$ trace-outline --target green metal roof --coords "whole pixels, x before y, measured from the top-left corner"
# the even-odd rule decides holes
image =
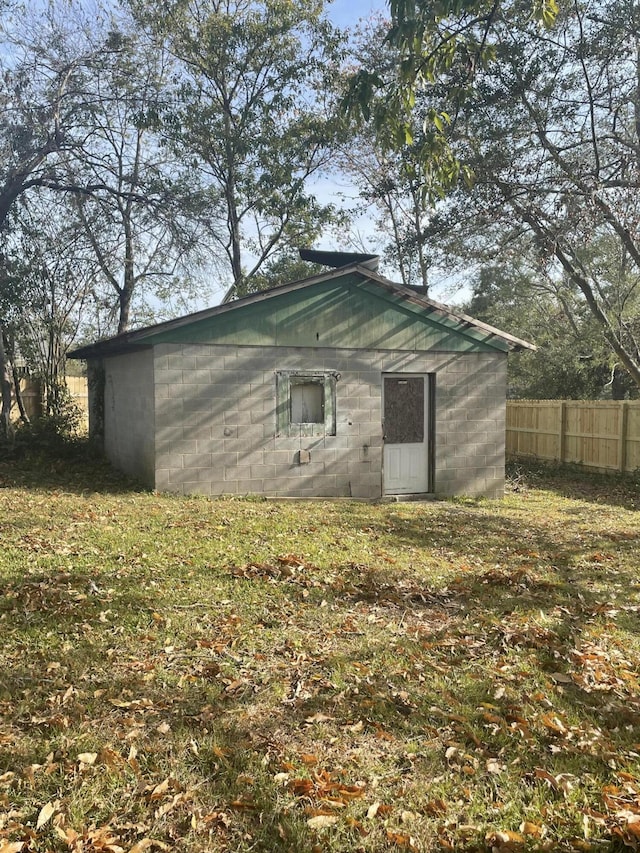
[[[464,315],[455,312],[409,289],[396,284],[365,267],[356,264],[278,287],[184,317],[128,333],[75,350],[69,357],[78,358],[101,357],[162,343],[190,343],[288,347],[320,347],[409,351],[484,352],[535,349],[533,345]]]

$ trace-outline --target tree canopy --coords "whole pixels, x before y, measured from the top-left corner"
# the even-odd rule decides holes
[[[323,15],[323,4],[317,0],[228,0],[201,3],[179,0],[156,10],[147,4],[135,6],[140,20],[155,40],[164,43],[178,64],[171,102],[161,113],[161,127],[167,144],[196,167],[207,190],[212,227],[210,232],[234,290],[239,295],[251,288],[251,279],[278,255],[312,242],[337,218],[333,203],[319,200],[309,187],[309,179],[329,164],[337,134],[344,121],[339,117],[331,83],[340,63],[342,38]]]
[[[534,15],[528,5],[514,2],[409,4],[392,2],[393,21],[386,38],[400,53],[398,75],[386,78],[367,68],[353,81],[352,97],[385,131],[382,137],[398,150],[409,151],[423,170],[423,203],[430,216],[422,234],[443,263],[461,270],[525,257],[554,291],[570,320],[586,308],[618,364],[640,385],[639,322],[640,240],[638,199],[640,128],[637,118],[640,99],[638,10],[633,2],[538,6]]]

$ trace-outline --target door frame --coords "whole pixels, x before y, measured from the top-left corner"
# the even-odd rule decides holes
[[[382,416],[382,433],[383,443],[382,466],[382,495],[386,495],[402,497],[402,493],[387,492],[385,486],[384,456],[385,436],[384,411],[384,379],[420,378],[424,379],[425,418],[424,422],[426,445],[427,475],[427,491],[423,494],[435,494],[435,452],[436,434],[435,430],[436,420],[435,414],[436,394],[436,373],[410,371],[402,372],[393,371],[391,372],[383,372],[381,376]]]

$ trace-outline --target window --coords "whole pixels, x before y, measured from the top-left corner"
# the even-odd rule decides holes
[[[309,381],[305,380],[301,382],[290,381],[290,422],[302,424],[316,423],[324,423],[324,381]]]
[[[337,373],[322,371],[315,372],[280,371],[276,373],[277,387],[277,434],[284,436],[299,436],[336,435],[335,396]]]

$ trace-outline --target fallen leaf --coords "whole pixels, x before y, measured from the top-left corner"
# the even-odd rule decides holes
[[[152,839],[148,838],[144,838],[139,841],[130,849],[128,853],[142,853],[150,848],[154,843]]]
[[[543,827],[539,825],[529,821],[523,821],[519,828],[520,831],[524,836],[541,837],[543,833]]]
[[[314,790],[315,786],[311,779],[291,779],[287,784],[287,787],[291,789],[296,796],[305,796],[309,794]]]
[[[74,845],[77,846],[79,835],[76,831],[71,828],[64,828],[60,826],[56,826],[55,831],[59,838],[65,842],[69,848],[73,849]]]
[[[558,672],[553,672],[550,676],[553,681],[557,683],[564,684],[569,684],[573,683],[572,677],[564,673]]]
[[[307,825],[311,828],[316,829],[331,826],[337,823],[339,817],[331,815],[319,815],[307,819]]]
[[[541,721],[546,728],[557,734],[565,735],[568,731],[566,727],[558,716],[549,713],[541,715]]]
[[[366,837],[369,834],[367,829],[363,825],[361,822],[352,817],[346,817],[346,823],[349,828],[359,833],[362,837]]]
[[[160,783],[153,788],[148,798],[152,801],[160,799],[168,792],[170,783],[170,778],[168,777]]]
[[[77,759],[81,764],[92,765],[97,761],[98,754],[94,752],[85,752],[87,753],[82,753],[77,756]]]
[[[26,842],[5,842],[0,845],[0,853],[20,853],[24,848]]]
[[[441,799],[435,799],[426,803],[424,810],[427,815],[432,816],[440,816],[445,814],[447,810],[447,804]]]
[[[305,719],[305,723],[310,724],[325,722],[333,720],[334,718],[318,711],[317,713]]]
[[[559,791],[560,787],[554,776],[550,773],[542,768],[536,768],[534,771],[535,778],[545,780],[554,790]]]
[[[376,802],[369,806],[366,817],[370,819],[374,818],[377,814],[381,804],[380,802]]]
[[[495,831],[487,834],[485,841],[489,847],[493,850],[501,851],[501,853],[507,853],[507,851],[514,851],[519,849],[525,844],[525,840],[524,836],[518,833],[506,830],[508,831]]]
[[[415,844],[415,840],[412,836],[387,830],[387,839],[392,843],[400,847],[413,851],[418,850]]]
[[[56,804],[49,802],[44,806],[43,806],[38,816],[36,826],[36,830],[40,830],[51,818],[54,814],[56,810]]]

